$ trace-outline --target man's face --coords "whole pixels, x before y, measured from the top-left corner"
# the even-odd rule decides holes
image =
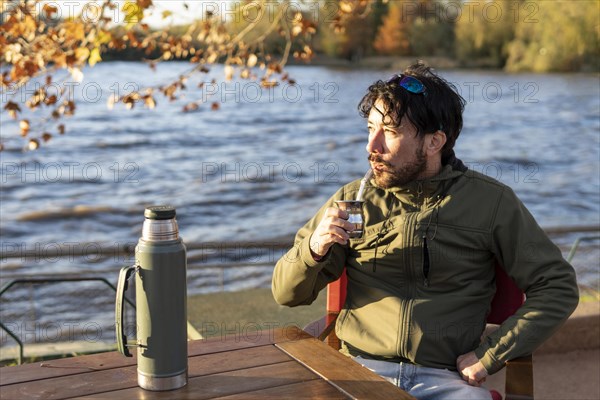
[[[368,117],[368,123],[369,137],[366,149],[369,154],[369,159],[377,186],[384,188],[402,186],[416,179],[420,179],[426,171],[427,163],[427,156],[424,150],[424,137],[418,138],[416,134],[416,129],[405,116],[398,127],[384,124],[385,105],[379,99],[374,105]]]

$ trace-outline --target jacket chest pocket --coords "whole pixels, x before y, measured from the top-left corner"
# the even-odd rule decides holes
[[[433,287],[459,285],[481,279],[485,280],[489,278],[489,268],[492,264],[493,256],[485,244],[485,234],[477,232],[466,231],[455,228],[438,227],[435,237],[424,235],[421,245],[421,266],[422,284],[426,287]]]

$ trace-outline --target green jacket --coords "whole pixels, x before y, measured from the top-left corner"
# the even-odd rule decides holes
[[[361,239],[350,239],[348,246],[333,245],[326,256],[317,263],[310,254],[309,240],[327,207],[334,207],[334,201],[355,199],[360,180],[341,187],[296,235],[295,244],[276,264],[272,282],[273,297],[279,304],[291,306],[311,304],[326,285],[338,278],[347,266],[348,288],[346,303],[337,321],[336,330],[338,337],[357,351],[384,358],[405,358],[418,365],[456,370],[457,356],[473,350],[490,374],[500,370],[507,360],[531,353],[563,323],[577,306],[579,298],[574,270],[563,258],[560,251],[548,238],[525,207],[509,187],[479,173],[454,169],[447,164],[439,175],[427,180],[414,182],[402,188],[380,189],[371,182],[364,191],[365,230]],[[482,342],[481,337],[494,292],[494,262],[496,258],[527,296],[525,304],[494,333]]]

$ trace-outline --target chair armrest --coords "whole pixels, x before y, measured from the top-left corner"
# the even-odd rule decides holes
[[[329,345],[334,348],[339,349],[340,345],[339,340],[336,335],[334,331],[338,313],[333,313],[331,312],[326,315],[318,320],[312,322],[305,326],[304,330],[312,336],[317,338],[322,341],[325,341]]]
[[[311,322],[304,327],[303,330],[312,336],[316,338],[319,337],[326,327],[326,318],[324,315],[323,317],[317,320]]]
[[[505,400],[533,400],[534,396],[533,375],[533,363],[532,356],[530,355],[510,360],[506,364],[505,393]],[[497,330],[499,326],[494,324],[487,324],[482,337],[483,338]]]
[[[508,361],[506,365],[506,381],[505,386],[506,400],[533,400],[534,396],[533,377],[533,365],[532,356],[530,355]]]

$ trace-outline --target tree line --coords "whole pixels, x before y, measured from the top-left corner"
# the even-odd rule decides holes
[[[501,68],[510,71],[524,71],[543,72],[598,71],[600,67],[600,7],[597,0],[577,0],[559,1],[537,0],[485,0],[465,1],[429,0],[377,0],[372,6],[372,12],[367,15],[354,15],[345,22],[342,34],[334,35],[330,26],[319,21],[319,33],[315,49],[331,56],[353,59],[369,56],[442,56],[454,59],[463,67]]]

